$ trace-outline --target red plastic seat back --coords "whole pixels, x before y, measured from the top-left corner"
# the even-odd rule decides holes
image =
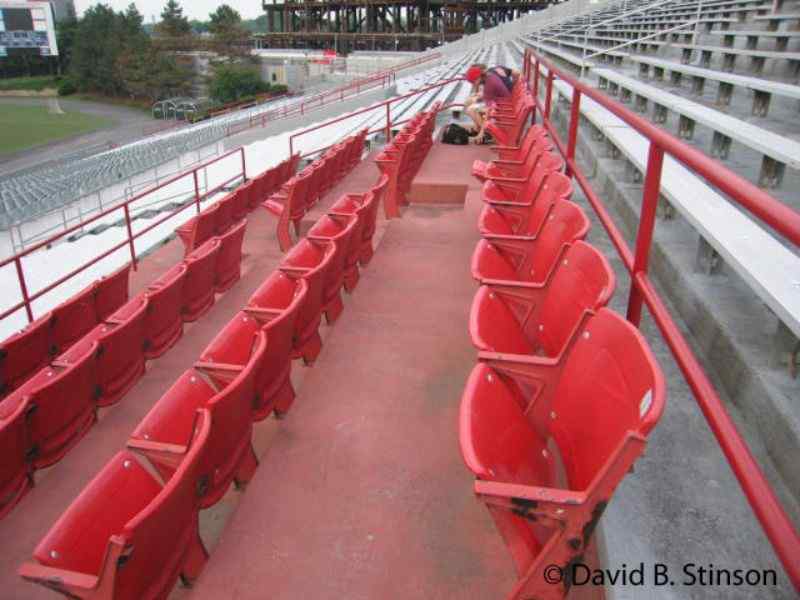
[[[246,218],[244,219],[220,237],[220,244],[219,253],[216,260],[216,275],[215,284],[217,291],[222,291],[228,288],[236,281],[240,278],[241,271],[242,247],[247,224]]]
[[[518,280],[518,275],[514,263],[510,262],[497,247],[486,240],[480,240],[476,246],[471,259],[471,271],[473,278],[479,281],[486,279]]]
[[[217,218],[216,214],[219,208],[219,203],[215,203],[207,207],[199,213],[196,219],[194,238],[191,246],[187,248],[187,254],[196,249],[216,235],[216,226]]]
[[[384,174],[379,179],[375,186],[371,188],[372,197],[368,204],[369,207],[366,216],[364,228],[362,233],[364,241],[371,240],[376,230],[377,224],[377,215],[380,204],[384,201],[388,186],[389,181],[389,177]]]
[[[212,239],[186,257],[185,263],[187,268],[183,289],[183,300],[182,305],[184,320],[194,320],[204,313],[206,309],[214,303],[214,287],[217,257],[219,253],[220,239]]]
[[[351,249],[351,243],[358,221],[357,217],[352,217],[345,223],[327,215],[323,215],[312,227],[307,234],[308,238],[327,240],[335,243],[336,247],[327,273],[325,287],[325,296],[329,297],[341,288],[346,262]]]
[[[248,195],[249,189],[246,184],[240,186],[232,192],[232,221],[235,223],[246,217],[249,209],[249,199]]]
[[[328,269],[335,253],[335,245],[327,242],[313,242],[304,238],[288,252],[280,266],[288,274],[305,279],[307,286],[306,300],[300,308],[295,329],[299,336],[309,327],[319,322],[323,302],[324,284]]]
[[[95,342],[88,346],[83,357],[77,358],[67,366],[46,367],[7,399],[12,401],[17,395],[27,398],[31,412],[29,416],[29,442],[33,450],[33,462],[37,469],[52,464],[61,458],[66,452],[85,432],[94,420],[94,411],[97,398],[97,360],[98,344]]]
[[[586,311],[594,311],[606,305],[613,294],[615,287],[615,276],[613,270],[604,255],[588,243],[581,241],[577,241],[571,245],[556,268],[533,318],[526,330],[529,336],[535,336],[538,349],[546,356],[557,356],[564,348],[577,329]]]
[[[97,284],[95,302],[98,322],[105,321],[111,314],[117,310],[127,302],[129,298],[129,277],[131,266],[130,262],[123,267],[111,274],[100,279]]]
[[[473,344],[479,351],[489,351],[516,354],[533,354],[535,347],[525,335],[522,325],[505,300],[488,286],[482,285],[477,291],[472,303],[469,322],[469,332]]]
[[[209,402],[207,407],[211,415],[212,425],[203,462],[203,472],[211,475],[210,486],[206,498],[200,501],[203,506],[209,506],[217,501],[223,494],[233,479],[235,473],[246,453],[251,452],[252,429],[253,425],[252,416],[256,400],[256,378],[262,365],[267,343],[265,333],[258,331],[255,336],[250,358],[240,373],[213,398]]]
[[[287,360],[292,347],[293,334],[297,318],[301,308],[306,300],[308,289],[307,282],[303,279],[294,280],[285,274],[278,271],[272,274],[259,289],[253,297],[259,296],[257,305],[251,297],[248,307],[256,307],[267,308],[273,311],[273,315],[259,314],[258,318],[262,323],[262,329],[266,332],[268,341],[265,362],[269,365],[278,364]],[[282,289],[288,283],[292,289],[288,302]]]
[[[550,273],[557,258],[565,245],[585,238],[591,225],[583,210],[575,203],[565,200],[558,200],[554,205],[537,238],[533,255],[525,266],[530,265],[531,269],[524,268],[520,278],[540,282]]]
[[[83,290],[52,310],[52,344],[55,350],[55,354],[59,354],[67,349],[97,325],[98,321],[95,303],[96,283],[92,283]]]
[[[231,192],[217,202],[218,209],[216,213],[214,235],[218,236],[224,234],[232,225],[234,221],[234,210],[236,202],[235,192]]]
[[[255,336],[261,329],[260,321],[240,310],[219,332],[202,353],[199,360],[201,363],[234,365],[242,366],[248,362],[252,353]]]
[[[9,513],[31,485],[28,464],[26,460],[27,446],[26,421],[26,414],[28,407],[27,402],[6,402],[0,401],[0,455],[2,459],[0,463],[0,520]]]
[[[145,347],[147,357],[159,356],[182,330],[183,291],[186,278],[187,266],[182,263],[172,268],[149,287],[146,293],[148,298],[145,329]]]
[[[52,313],[47,314],[31,323],[21,331],[13,335],[0,344],[0,397],[16,389],[36,372],[43,367],[47,365],[52,355],[51,339]]]
[[[633,434],[646,437],[658,421],[663,411],[665,391],[663,375],[645,339],[633,325],[609,309],[602,308],[588,322],[570,351],[550,405],[558,418],[549,423],[549,430],[560,451],[570,489],[583,491],[599,476],[626,437]]]

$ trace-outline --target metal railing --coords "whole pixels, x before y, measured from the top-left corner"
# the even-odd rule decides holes
[[[289,136],[289,155],[294,155],[294,141],[301,136],[326,128],[344,121],[367,113],[385,111],[385,123],[380,127],[367,131],[368,135],[373,133],[384,132],[387,140],[391,139],[391,130],[395,126],[405,123],[408,119],[392,121],[391,110],[392,105],[410,97],[419,95],[425,92],[465,80],[460,76],[431,84],[403,95],[394,97],[373,105],[330,120],[295,133]],[[316,154],[328,148],[328,146],[322,148],[318,148],[301,155],[304,157]],[[456,106],[463,106],[463,104],[447,104],[439,108],[440,112]]]
[[[181,212],[194,206],[199,214],[201,200],[209,197],[239,179],[246,180],[246,168],[244,147],[239,147],[178,175],[174,176],[114,207],[99,213],[84,221],[54,235],[12,256],[0,261],[0,268],[14,263],[22,300],[0,314],[1,321],[24,307],[29,323],[34,320],[32,303],[50,292],[57,287],[108,256],[127,245],[129,249],[133,268],[137,268],[138,261],[134,241]],[[75,232],[88,224],[121,211],[127,231],[127,238],[96,256],[31,295],[28,289],[22,259],[38,250],[49,246],[61,238]],[[186,178],[191,178],[194,190],[194,202],[187,202],[170,211],[164,216],[136,233],[133,232],[131,213],[134,203],[150,199],[153,194],[165,187]],[[241,170],[221,183],[201,193],[198,173],[218,162],[237,153],[241,154]]]
[[[796,246],[800,246],[800,214],[698,150],[684,143],[608,97],[555,66],[528,48],[524,60],[524,77],[533,90],[535,101],[534,120],[537,111],[567,165],[567,174],[575,179],[595,211],[631,277],[631,287],[626,316],[635,326],[640,324],[643,305],[648,307],[661,334],[670,349],[747,499],[795,588],[800,592],[800,536],[727,411],[718,393],[655,288],[648,272],[664,156],[670,156],[710,183]],[[585,95],[622,120],[650,142],[635,249],[631,250],[602,201],[575,160],[581,100]],[[550,119],[553,85],[556,77],[568,83],[573,90],[566,143],[562,141]],[[547,70],[544,104],[539,97],[542,64]]]

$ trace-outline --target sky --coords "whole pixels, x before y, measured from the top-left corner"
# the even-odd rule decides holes
[[[235,9],[246,19],[258,17],[263,14],[262,4],[261,0],[227,0],[223,2],[216,0],[178,0],[184,10],[184,14],[190,19],[207,20],[209,13],[213,12],[222,3],[226,3]],[[144,15],[146,23],[151,23],[153,16],[157,20],[167,0],[133,0],[140,13]],[[116,10],[123,10],[130,4],[132,0],[106,0],[103,3]],[[100,3],[94,0],[75,0],[76,10],[80,16],[88,7]]]

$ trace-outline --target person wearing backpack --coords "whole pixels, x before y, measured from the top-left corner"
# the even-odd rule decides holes
[[[473,85],[472,93],[465,103],[465,111],[471,118],[475,124],[475,134],[473,138],[473,143],[479,144],[483,143],[485,135],[486,117],[487,110],[499,99],[509,97],[516,81],[519,76],[519,72],[504,66],[497,66],[489,68],[482,64],[472,64],[465,74],[465,79]]]

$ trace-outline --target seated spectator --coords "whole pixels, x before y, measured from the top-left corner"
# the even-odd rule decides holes
[[[472,64],[465,74],[465,78],[473,85],[472,93],[465,103],[465,111],[472,119],[475,124],[473,143],[479,144],[484,143],[487,109],[493,105],[497,99],[509,97],[514,84],[519,76],[519,72],[504,66],[497,66],[489,68],[482,64]]]

